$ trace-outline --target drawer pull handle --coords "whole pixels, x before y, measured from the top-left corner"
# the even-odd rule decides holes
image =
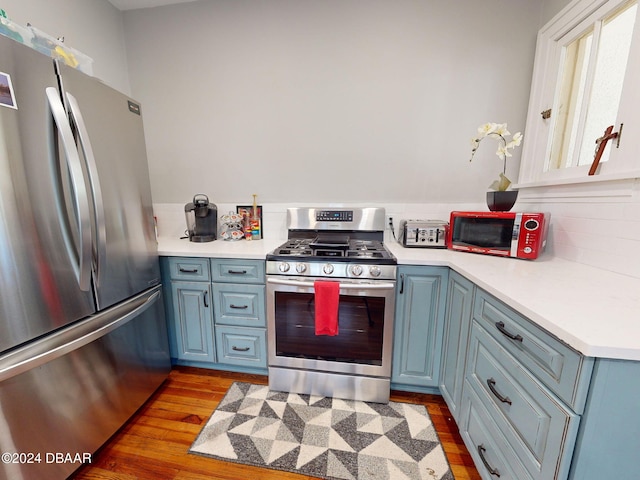
[[[496,328],[504,335],[511,339],[515,341],[522,342],[524,338],[520,335],[515,335],[511,333],[506,330],[504,322],[500,321],[495,323]]]
[[[493,378],[489,378],[486,382],[490,390],[495,396],[495,397],[503,403],[507,403],[508,405],[512,405],[512,401],[507,397],[501,395],[495,388],[496,382]]]
[[[477,446],[477,450],[482,462],[490,474],[500,478],[500,474],[498,470],[491,467],[487,461],[484,456],[484,452],[486,452],[485,448],[482,444]]]
[[[241,347],[232,346],[232,350],[240,352],[246,352],[250,350],[250,348],[249,347],[239,348]]]
[[[229,274],[242,275],[247,274],[247,271],[245,270],[233,270],[229,269],[227,272]]]
[[[235,309],[241,309],[243,310],[248,308],[248,305],[238,305],[230,304],[230,308]]]
[[[182,273],[198,273],[198,269],[197,268],[191,269],[187,269],[183,267],[179,267],[179,271]]]

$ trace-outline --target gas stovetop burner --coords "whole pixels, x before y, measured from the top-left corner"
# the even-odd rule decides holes
[[[297,239],[289,240],[272,252],[271,257],[304,257],[308,261],[313,261],[314,258],[320,261],[326,257],[340,261],[356,258],[365,260],[388,259],[393,257],[384,246],[383,242],[367,240],[352,240],[347,243],[339,243],[333,244],[326,242],[318,243],[316,238],[311,239]]]
[[[267,275],[291,275],[306,276],[375,279],[395,279],[396,258],[384,247],[385,212],[383,208],[334,209],[297,208],[287,210],[288,235],[289,239],[282,245],[267,255]]]

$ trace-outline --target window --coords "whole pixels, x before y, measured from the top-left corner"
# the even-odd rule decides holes
[[[640,81],[640,24],[638,20],[638,0],[574,0],[539,32],[530,102],[519,183],[520,188],[542,184],[548,185],[614,178],[632,178],[640,176],[638,139],[640,134],[640,107],[635,85]],[[587,178],[599,145],[596,141],[603,136],[610,125],[614,136],[604,148],[599,167],[591,179]]]

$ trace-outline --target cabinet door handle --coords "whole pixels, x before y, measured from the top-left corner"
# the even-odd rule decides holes
[[[403,294],[404,288],[404,274],[401,274],[400,277],[400,283],[399,294]]]
[[[247,274],[247,271],[245,270],[233,270],[229,269],[227,272],[228,274],[237,275],[242,275]]]
[[[486,452],[485,448],[482,444],[477,446],[477,450],[482,462],[490,474],[496,476],[496,477],[500,477],[500,472],[496,469],[491,467],[484,456],[484,452]]]
[[[181,267],[179,267],[179,271],[182,273],[198,273],[198,269],[196,268],[192,269],[188,269]]]
[[[499,400],[503,403],[507,403],[508,405],[512,405],[512,401],[507,397],[501,395],[495,388],[496,382],[493,378],[489,378],[486,382],[490,390],[495,396]]]
[[[204,307],[207,308],[209,307],[208,300],[208,290],[203,291],[204,295],[203,294],[203,299]]]
[[[524,338],[520,335],[515,335],[511,333],[506,330],[504,322],[500,321],[495,323],[496,328],[504,335],[511,339],[515,341],[522,342]]]
[[[248,305],[238,305],[230,304],[230,308],[235,309],[247,309],[248,307]]]
[[[240,352],[246,352],[250,350],[250,348],[249,347],[239,348],[241,347],[232,346],[232,350]]]

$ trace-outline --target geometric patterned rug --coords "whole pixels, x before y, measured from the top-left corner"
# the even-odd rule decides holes
[[[269,391],[267,386],[236,382],[229,389],[188,452],[233,462],[299,473],[324,479],[373,480],[454,480],[449,465],[425,406],[394,402],[386,404],[338,399],[308,395]]]

